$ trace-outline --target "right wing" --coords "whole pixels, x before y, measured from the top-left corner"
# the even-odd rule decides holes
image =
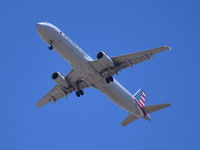
[[[118,71],[122,70],[123,69],[134,65],[138,63],[142,62],[146,60],[148,60],[153,57],[153,55],[166,50],[170,49],[171,48],[167,46],[163,46],[161,47],[155,48],[143,51],[141,51],[125,55],[115,57],[111,57],[112,60],[114,64],[114,67],[106,67],[100,63],[100,60],[96,60],[91,62],[91,64],[97,71],[98,72],[102,74],[106,73],[110,75],[111,76],[118,73]]]
[[[48,103],[49,102],[55,102],[59,99],[60,99],[77,90],[77,84],[79,84],[79,88],[82,89],[89,87],[89,84],[88,83],[84,81],[84,79],[79,76],[79,72],[78,74],[75,70],[73,70],[64,78],[69,82],[70,82],[68,87],[63,87],[59,85],[57,85],[51,90],[40,100],[35,104],[37,105],[35,106],[40,107]]]

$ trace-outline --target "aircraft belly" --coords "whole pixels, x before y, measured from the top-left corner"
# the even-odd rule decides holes
[[[69,41],[69,39],[60,37],[58,35],[56,38],[56,35],[54,39],[55,45],[55,50],[69,63],[72,67],[74,71],[75,69],[80,76],[80,77],[85,79],[90,85],[95,85],[98,81],[102,79],[101,75],[96,72],[96,71],[92,69],[89,62],[93,60],[93,59],[83,52],[80,48]]]
[[[80,48],[69,39],[65,37],[59,36],[60,35],[56,36],[55,34],[54,41],[54,48],[68,63],[74,68],[81,68],[82,64],[84,64],[88,61],[92,61],[93,59],[90,57]]]
[[[55,47],[56,51],[70,63],[74,70],[77,70],[81,77],[82,78],[92,86],[98,89],[104,93],[107,96],[116,104],[132,114],[137,115],[139,116],[140,112],[137,105],[133,102],[133,98],[131,94],[119,83],[115,80],[112,82],[108,84],[105,82],[105,78],[104,78],[97,72],[92,68],[91,67],[89,61],[92,59],[80,51],[82,51],[82,50],[72,43],[67,39],[61,39],[57,36],[55,43],[56,41]]]
[[[60,44],[59,48],[56,48],[56,50],[65,60],[69,62],[72,67],[75,67],[80,66],[81,63],[80,56],[77,55],[75,51],[72,47],[69,46],[71,45],[65,45],[67,44],[63,45],[65,44]]]
[[[140,113],[138,108],[137,104],[133,102],[133,98],[131,94],[119,83],[115,80],[113,80],[115,81],[108,84],[101,85],[101,87],[97,88],[101,91],[108,97],[116,104],[124,109],[129,112],[135,115],[138,115],[138,117]]]

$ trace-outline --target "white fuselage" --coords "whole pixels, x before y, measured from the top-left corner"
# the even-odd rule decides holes
[[[92,86],[101,91],[107,96],[116,104],[137,117],[142,118],[144,117],[144,113],[138,105],[138,104],[134,102],[132,94],[127,90],[116,80],[115,81],[110,83],[106,83],[105,78],[98,72],[95,69],[90,62],[94,60],[89,56],[79,47],[68,38],[63,32],[53,25],[49,23],[38,23],[36,27],[38,32],[44,41],[48,42],[47,43],[51,42],[53,44],[53,48],[68,62],[69,62],[73,69],[74,70],[76,70],[79,74],[79,76]]]

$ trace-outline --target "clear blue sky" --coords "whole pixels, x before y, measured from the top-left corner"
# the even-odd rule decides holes
[[[0,150],[39,150],[44,149],[53,150],[57,149],[62,150],[70,149],[74,150],[83,149],[92,150],[113,149],[117,150],[128,149],[147,149],[154,150],[185,149],[199,149],[200,117],[199,79],[200,75],[199,67],[200,45],[200,2],[196,0],[148,0],[136,1],[130,0],[124,1],[114,0],[110,1],[104,0],[99,1],[91,0],[77,1],[59,0],[55,1],[47,0],[34,0],[30,1],[22,0],[13,1],[9,0],[2,0],[0,4],[0,31],[1,54],[0,65],[1,71],[0,75],[1,91],[0,116]],[[137,65],[121,72],[119,76],[115,76],[127,89],[133,93],[141,87],[148,93],[147,100],[147,105],[168,102],[173,106],[151,115],[152,121],[140,120],[124,128],[120,126],[120,122],[124,119],[127,113],[115,105],[100,92],[92,88],[86,89],[83,97],[77,98],[74,93],[54,104],[49,104],[40,109],[35,108],[35,103],[55,85],[51,78],[51,74],[56,71],[66,74],[71,70],[70,66],[58,55],[53,51],[49,51],[46,44],[39,37],[35,28],[36,22],[47,21],[57,26],[86,52],[94,58],[98,52],[103,50],[110,56],[114,56],[161,46],[168,45],[172,47],[172,51],[167,51],[159,54],[149,61]]]

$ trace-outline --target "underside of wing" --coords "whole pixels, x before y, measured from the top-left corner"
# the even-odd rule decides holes
[[[161,46],[163,47],[155,48],[151,49],[134,53],[129,54],[115,57],[112,57],[111,59],[113,62],[114,66],[112,67],[103,65],[101,62],[101,59],[97,60],[91,62],[91,64],[98,72],[104,74],[102,73],[107,72],[107,74],[112,75],[117,73],[121,70],[128,67],[133,66],[135,64],[142,62],[146,60],[148,60],[153,57],[153,55],[166,50],[171,49],[167,46]]]
[[[112,58],[113,61],[116,65],[117,66],[121,69],[131,66],[138,63],[142,62],[146,60],[148,60],[153,57],[153,55],[166,50],[170,49],[170,48],[166,46],[162,46],[162,47],[152,49],[139,52],[129,54],[121,56],[115,57]]]
[[[75,91],[89,87],[89,84],[82,79],[76,71],[73,70],[65,77],[60,78],[59,82],[56,82],[57,84],[54,88],[47,93],[39,102],[36,103],[37,107],[40,107],[48,103],[49,102],[54,102],[60,99],[60,98],[64,97],[74,91]],[[57,73],[56,72],[56,77],[61,74]],[[67,82],[66,87],[65,84],[61,84]]]
[[[50,102],[55,102],[59,99],[66,96],[68,94],[72,92],[74,90],[71,88],[65,89],[61,87],[58,85],[56,86],[45,95],[41,100],[36,103],[37,107],[40,107]]]

